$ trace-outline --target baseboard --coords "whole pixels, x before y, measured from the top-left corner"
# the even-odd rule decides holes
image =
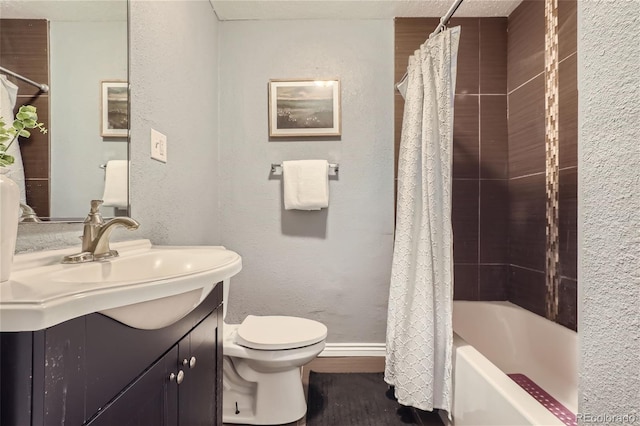
[[[324,350],[319,355],[319,357],[385,357],[386,353],[386,347],[385,343],[327,343]]]

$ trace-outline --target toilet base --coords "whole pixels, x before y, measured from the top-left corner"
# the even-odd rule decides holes
[[[290,423],[296,421],[305,415],[307,408],[302,384],[300,367],[294,367],[277,372],[260,372],[250,367],[248,362],[243,359],[224,356],[223,361],[223,422],[234,424],[269,425]]]

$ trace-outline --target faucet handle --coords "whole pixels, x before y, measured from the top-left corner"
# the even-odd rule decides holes
[[[100,206],[103,202],[103,200],[91,200],[91,206],[90,211],[84,221],[85,225],[98,226],[103,225],[104,221],[101,214],[99,210]],[[96,231],[92,231],[94,232],[90,232],[89,237],[93,240]]]
[[[98,213],[101,205],[103,204],[103,200],[91,200],[91,207],[90,212],[91,214]]]

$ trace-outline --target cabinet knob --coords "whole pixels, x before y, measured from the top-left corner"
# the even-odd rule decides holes
[[[182,363],[185,366],[187,366],[187,364],[190,368],[194,368],[196,364],[196,358],[197,357],[193,356],[189,359],[187,359],[185,358]]]
[[[179,372],[177,374],[173,373],[170,374],[169,379],[171,381],[176,381],[178,385],[182,383],[184,379],[184,372],[181,370],[179,370]]]

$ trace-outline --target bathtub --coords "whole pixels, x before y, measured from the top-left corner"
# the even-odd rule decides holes
[[[454,341],[452,418],[455,426],[468,425],[563,425],[561,421],[506,375],[520,372],[528,377],[572,412],[577,413],[577,333],[508,302],[455,301],[453,312]]]

